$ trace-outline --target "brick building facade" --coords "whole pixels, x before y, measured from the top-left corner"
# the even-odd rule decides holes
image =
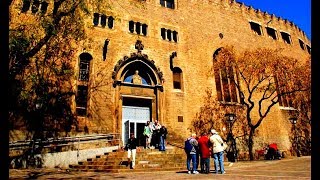
[[[185,137],[191,133],[189,129],[191,121],[199,111],[205,100],[205,89],[216,89],[215,79],[212,72],[213,68],[213,55],[219,48],[232,45],[239,52],[249,49],[264,47],[275,49],[282,49],[285,55],[298,59],[310,56],[311,46],[310,41],[302,30],[292,22],[235,1],[220,0],[137,0],[119,1],[107,0],[108,8],[99,8],[92,3],[92,14],[86,19],[84,24],[87,35],[87,39],[78,43],[78,50],[74,62],[75,73],[74,86],[75,95],[73,106],[74,110],[77,114],[80,127],[91,133],[120,133],[123,140],[127,138],[130,130],[138,135],[142,133],[143,127],[147,120],[157,119],[167,126],[169,132],[176,132]],[[289,138],[291,124],[288,120],[286,107],[277,105],[268,116],[259,129],[260,133],[257,140],[265,142],[277,142],[281,149],[289,149],[291,145]],[[135,72],[141,77],[141,81],[132,82]],[[22,1],[16,1],[17,5],[21,7]],[[217,96],[216,90],[213,95]]]

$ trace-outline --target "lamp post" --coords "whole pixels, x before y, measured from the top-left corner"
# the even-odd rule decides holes
[[[228,125],[228,129],[227,142],[231,141],[231,145],[229,151],[227,152],[227,156],[229,161],[234,162],[237,160],[237,153],[236,142],[233,136],[232,131],[232,127],[235,121],[236,117],[236,115],[232,113],[227,113],[226,115],[225,113],[225,118]]]
[[[297,119],[298,121],[297,117],[293,116],[294,117],[290,117],[289,120],[292,124],[293,125],[294,141],[295,150],[298,157],[300,157],[300,151],[299,151],[297,138],[296,127]]]

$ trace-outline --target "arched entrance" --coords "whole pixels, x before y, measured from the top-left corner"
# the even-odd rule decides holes
[[[151,121],[155,119],[161,120],[161,109],[159,101],[162,97],[163,85],[162,87],[163,80],[162,73],[159,68],[156,67],[153,60],[149,60],[147,55],[141,53],[143,46],[139,40],[136,43],[137,53],[132,53],[129,58],[126,56],[118,62],[114,69],[112,77],[114,81],[113,87],[116,89],[115,96],[116,109],[115,120],[115,130],[121,134],[122,145],[126,144],[129,137],[130,133],[134,133],[135,137],[139,139],[139,145],[143,146],[145,142],[143,135],[142,135],[144,126],[147,121]]]

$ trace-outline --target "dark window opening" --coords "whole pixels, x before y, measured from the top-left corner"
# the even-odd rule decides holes
[[[88,87],[86,86],[78,86],[77,94],[76,99],[76,107],[77,115],[81,116],[85,116],[87,112],[87,107],[88,91]]]
[[[165,28],[161,28],[161,36],[164,41],[166,38],[166,29]]]
[[[114,22],[114,18],[111,16],[109,17],[108,18],[108,28],[112,29],[113,27]]]
[[[169,8],[174,9],[174,0],[160,0],[160,3],[162,7],[166,7]]]
[[[178,33],[175,31],[171,32],[173,33],[173,39],[176,43],[178,40]]]
[[[176,89],[181,89],[182,87],[182,72],[180,68],[175,67],[173,70],[173,88]]]
[[[145,24],[143,24],[142,27],[142,33],[145,37],[147,34],[147,30],[148,26]]]
[[[302,50],[305,50],[305,46],[303,41],[299,39],[299,43]]]
[[[102,16],[101,14],[101,22],[100,22],[102,27],[105,27],[106,25],[107,16],[103,14]]]
[[[100,17],[99,13],[94,13],[94,15],[93,22],[94,26],[98,26],[99,22],[99,17]]]
[[[37,0],[34,0],[32,6],[31,11],[33,12],[31,13],[35,13],[38,12],[40,4],[41,3]]]
[[[167,38],[170,42],[172,40],[171,35],[171,30],[167,30]]]
[[[267,27],[266,28],[266,29],[268,36],[275,40],[277,39],[276,32],[274,29]]]
[[[142,23],[138,22],[136,24],[136,33],[139,34],[141,33],[141,24]]]
[[[311,50],[310,46],[306,45],[307,50],[309,54],[311,54]]]
[[[30,4],[31,4],[30,0],[23,0],[23,3],[22,12],[27,12],[30,8]]]
[[[290,44],[291,44],[290,35],[288,33],[282,32],[281,33],[282,39],[283,39],[285,43]]]
[[[44,1],[43,3],[42,1],[41,8],[41,13],[44,13],[42,14],[46,13],[48,5],[48,3]]]
[[[253,22],[250,22],[251,29],[257,34],[260,35],[262,35],[261,28],[262,27],[258,24]]]
[[[134,31],[134,22],[133,21],[129,21],[129,30],[132,34]]]
[[[183,116],[178,116],[178,122],[183,122]]]

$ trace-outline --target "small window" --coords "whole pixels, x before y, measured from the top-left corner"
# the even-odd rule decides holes
[[[143,24],[142,27],[142,33],[145,37],[147,34],[147,27],[149,27],[145,24]]]
[[[291,44],[291,39],[289,34],[284,32],[281,32],[281,35],[284,42],[288,44]]]
[[[94,26],[98,26],[99,22],[99,13],[94,13],[94,15],[93,22]]]
[[[132,34],[134,31],[134,22],[133,21],[129,21],[129,30]]]
[[[112,29],[113,28],[114,18],[111,16],[109,16],[108,19],[108,28]]]
[[[142,23],[138,22],[136,24],[136,33],[139,34],[141,33],[141,24]]]
[[[160,4],[162,7],[166,7],[169,8],[174,9],[174,0],[160,0]]]
[[[107,26],[106,25],[107,16],[103,14],[102,16],[101,14],[101,26],[103,27]]]
[[[275,40],[277,40],[276,32],[273,28],[267,27],[266,28],[266,29],[268,36]]]
[[[89,80],[90,68],[90,61],[92,60],[92,56],[88,53],[83,53],[80,55],[79,70],[79,81],[87,81]]]
[[[171,34],[171,30],[167,30],[167,38],[170,42],[172,39]]]
[[[305,46],[303,41],[299,39],[299,43],[302,50],[305,50]]]
[[[178,122],[183,122],[183,116],[178,116]]]
[[[40,4],[39,0],[34,0],[32,6],[31,11],[33,12],[31,13],[35,13],[38,12]]]
[[[173,39],[176,43],[178,40],[178,33],[175,31],[172,32],[173,36]]]
[[[44,1],[43,1],[41,5],[41,13],[44,13],[42,14],[46,13],[48,5],[48,3]]]
[[[180,89],[181,91],[182,87],[182,70],[180,68],[176,67],[173,69],[173,88],[176,89]]]
[[[250,22],[251,30],[257,34],[260,35],[262,35],[261,26],[259,24],[252,22]]]
[[[23,0],[23,3],[22,12],[27,12],[30,8],[31,3],[30,0]]]
[[[310,46],[306,45],[307,50],[309,54],[311,54],[311,50]]]
[[[164,41],[166,38],[166,29],[165,28],[161,28],[161,36]]]

